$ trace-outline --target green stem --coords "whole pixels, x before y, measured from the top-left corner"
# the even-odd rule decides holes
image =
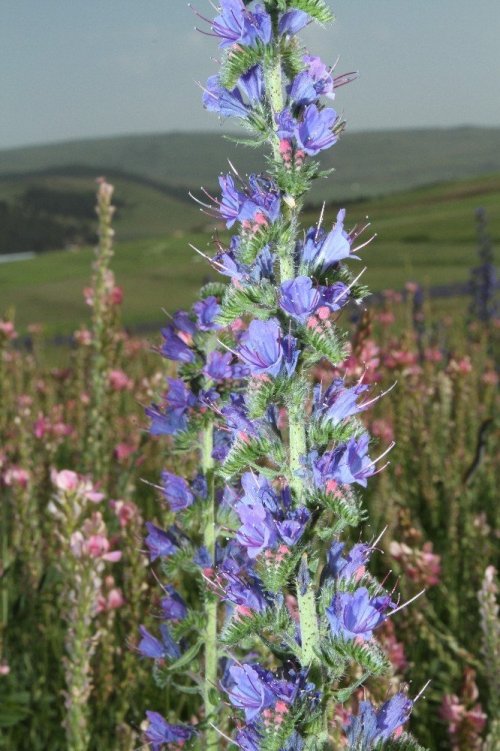
[[[302,665],[311,666],[318,661],[316,650],[320,641],[315,588],[313,582],[308,582],[304,592],[301,587],[301,583],[297,580],[296,584],[302,646]],[[304,417],[306,406],[303,399],[300,404],[291,404],[288,408],[289,432],[289,465],[291,477],[291,485],[299,502],[304,491],[304,483],[298,472],[302,465],[301,460],[307,452],[307,437]],[[266,67],[265,74],[267,95],[273,119],[283,108],[283,86],[280,50],[276,45],[272,60]],[[291,240],[288,246],[280,250],[280,281],[294,279],[296,275],[294,255],[295,239],[297,224],[297,205],[293,208],[286,206],[285,210],[291,225],[295,231],[291,233]],[[279,149],[279,140],[276,136],[272,144],[274,159],[279,162],[282,158]],[[307,555],[304,553],[302,566],[307,570]],[[318,674],[318,681],[321,685],[321,672],[315,670]],[[296,380],[300,379],[300,375],[295,375]]]
[[[217,670],[218,666],[217,647],[217,601],[212,593],[206,590],[205,601],[205,614],[206,618],[205,635],[204,706],[205,704],[205,721],[216,724],[217,704],[212,703],[211,694],[217,686]],[[215,557],[216,533],[215,491],[214,482],[214,461],[212,457],[213,445],[213,428],[211,424],[202,433],[202,470],[206,478],[208,489],[207,507],[205,512],[204,545],[208,552],[210,560],[214,563]],[[218,735],[215,729],[207,724],[205,749],[216,749],[218,745]]]
[[[271,59],[264,67],[264,72],[267,98],[270,106],[273,123],[275,122],[275,115],[283,110],[284,105],[283,94],[283,86],[281,62],[281,57],[278,45],[276,45]],[[281,159],[279,148],[279,139],[277,135],[273,139],[272,145],[273,155],[276,161]]]
[[[318,663],[317,650],[320,640],[315,587],[313,582],[307,582],[303,591],[304,582],[297,580],[296,585],[302,647],[302,665],[314,668],[311,672],[320,689],[322,682],[321,669]],[[301,458],[307,454],[307,437],[305,419],[306,404],[303,398],[300,404],[291,404],[288,408],[289,434],[289,466],[291,477],[291,486],[295,493],[297,501],[301,502],[304,491],[304,483],[298,472],[302,465]],[[272,57],[265,67],[265,79],[267,98],[273,122],[277,113],[284,109],[282,66],[280,48],[276,43]],[[294,253],[298,222],[298,213],[299,207],[296,203],[293,208],[288,205],[284,206],[284,211],[292,229],[290,243],[285,247],[281,247],[279,252],[280,274],[280,281],[294,279],[296,275]],[[324,711],[316,739],[322,746],[326,743],[328,736],[326,729],[326,713]],[[273,157],[278,164],[282,159],[279,146],[279,139],[277,135],[272,140]],[[307,555],[303,555],[302,568],[307,572]],[[300,373],[293,376],[297,382],[301,379]]]

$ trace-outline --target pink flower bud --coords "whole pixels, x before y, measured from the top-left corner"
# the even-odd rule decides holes
[[[125,443],[118,443],[114,450],[114,454],[117,461],[121,463],[127,460],[135,451],[135,447],[129,444]]]
[[[52,482],[58,489],[64,492],[75,492],[78,488],[80,481],[78,475],[74,472],[70,470],[62,470],[58,472],[53,470],[52,477]]]
[[[109,593],[107,599],[107,605],[108,609],[117,609],[121,607],[125,604],[125,600],[122,592],[120,588],[113,588]]]
[[[9,674],[10,672],[10,667],[6,662],[2,662],[1,664],[0,662],[0,676],[5,676]]]
[[[120,391],[131,390],[133,386],[133,382],[123,371],[118,369],[114,369],[109,372],[108,377],[108,381],[111,388],[115,391]]]
[[[97,534],[95,535],[91,535],[86,542],[86,547],[88,554],[92,557],[103,557],[109,550],[110,544],[108,539],[103,535]]]
[[[9,341],[17,337],[17,333],[16,333],[14,325],[11,321],[5,320],[0,320],[0,337],[8,341]]]
[[[30,474],[27,470],[17,467],[12,467],[7,469],[3,477],[4,482],[6,486],[17,486],[22,488],[26,488],[28,484],[30,478]]]

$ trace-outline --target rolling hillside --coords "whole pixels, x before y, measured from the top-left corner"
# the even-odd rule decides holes
[[[443,181],[463,179],[500,171],[500,128],[463,127],[451,129],[428,129],[351,133],[347,132],[336,147],[324,155],[324,167],[335,167],[335,175],[327,181],[319,181],[314,190],[313,200],[353,199],[362,196],[377,196]],[[0,177],[43,172],[86,176],[104,174],[111,176],[119,172],[160,184],[173,199],[185,200],[187,189],[196,190],[201,184],[212,188],[217,174],[227,168],[227,157],[231,159],[242,174],[259,169],[259,158],[255,151],[229,142],[220,133],[168,133],[84,140],[0,151]],[[261,157],[260,167],[265,166]]]

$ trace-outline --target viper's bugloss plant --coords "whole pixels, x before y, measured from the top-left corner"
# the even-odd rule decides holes
[[[221,0],[215,20],[196,12],[220,46],[221,68],[202,88],[205,109],[241,121],[249,133],[246,143],[270,146],[267,172],[242,178],[234,167],[219,178],[221,196],[203,198],[202,209],[237,232],[228,243],[215,239],[217,253],[208,258],[212,267],[231,280],[229,286],[209,285],[190,312],[177,312],[163,332],[162,355],[179,364],[178,378],[170,378],[164,402],[147,409],[153,435],[167,434],[173,450],[191,450],[194,467],[189,479],[165,470],[160,487],[169,511],[166,526],[148,525],[147,544],[153,561],[160,558],[165,581],[157,633],[142,627],[138,652],[154,661],[155,679],[169,688],[171,717],[149,712],[145,738],[153,751],[187,741],[197,748],[210,749],[234,745],[247,751],[295,751],[344,747],[357,751],[379,748],[418,749],[418,744],[402,730],[415,702],[401,689],[378,706],[360,694],[366,684],[376,686],[390,664],[376,640],[377,628],[402,608],[398,597],[370,575],[366,568],[379,540],[348,544],[350,530],[366,519],[357,489],[385,467],[382,462],[391,444],[373,458],[370,436],[357,417],[381,397],[360,379],[352,384],[341,376],[313,387],[312,372],[320,362],[340,367],[348,354],[340,322],[346,304],[361,301],[367,293],[352,262],[367,242],[359,238],[366,227],[346,228],[346,212],[341,208],[333,225],[300,228],[300,210],[313,180],[326,176],[315,157],[336,144],[345,124],[331,105],[337,89],[355,76],[341,75],[303,48],[296,34],[310,23],[333,20],[325,0],[269,0],[263,3]],[[193,705],[184,703],[181,695],[200,697],[193,721]]]

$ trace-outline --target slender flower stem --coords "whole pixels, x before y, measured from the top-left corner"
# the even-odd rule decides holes
[[[205,614],[206,618],[205,637],[205,659],[204,692],[205,718],[207,722],[206,737],[206,749],[216,748],[218,744],[218,737],[217,732],[213,725],[216,715],[217,705],[212,702],[211,694],[217,685],[217,601],[212,593],[206,590],[205,601]],[[213,428],[210,424],[202,433],[202,470],[206,478],[208,494],[205,516],[204,539],[204,545],[208,552],[210,560],[215,563],[216,532],[215,527],[215,496],[213,446]]]

